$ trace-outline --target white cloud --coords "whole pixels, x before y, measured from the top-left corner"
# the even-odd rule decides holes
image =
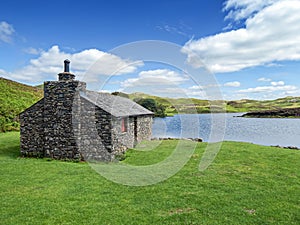
[[[276,81],[270,83],[272,84],[270,85],[275,86],[282,86],[286,84],[282,81],[274,82]]]
[[[260,93],[267,92],[284,91],[292,91],[297,90],[297,87],[292,85],[284,85],[280,86],[259,86],[254,88],[250,88],[246,89],[238,90],[237,93]]]
[[[257,12],[279,0],[228,0],[225,4],[223,11],[229,11],[225,19],[232,19],[236,21],[250,17],[252,14]]]
[[[207,85],[202,85],[204,86],[199,85],[195,85],[191,86],[186,89],[186,95],[192,98],[198,98],[210,100],[219,100],[223,99],[222,93],[220,87],[222,86],[218,84],[209,84]]]
[[[187,80],[186,76],[174,71],[167,69],[158,69],[154,70],[142,71],[139,73],[137,78],[131,78],[126,80],[121,83],[121,86],[124,88],[139,86],[147,86],[156,85],[160,86],[165,85],[177,85],[181,83],[186,80]]]
[[[178,87],[165,87],[163,88],[157,88],[152,91],[153,94],[156,95],[169,97],[174,98],[180,98],[184,97],[186,98],[190,97],[189,93],[191,93],[186,89]]]
[[[269,62],[271,63],[267,63],[266,62],[265,67],[281,67],[284,65],[282,64],[277,63],[273,62]]]
[[[90,49],[75,53],[68,53],[61,51],[58,46],[52,46],[48,51],[41,51],[37,59],[31,59],[28,65],[13,72],[5,72],[5,77],[15,80],[21,81],[25,81],[33,83],[39,83],[48,79],[57,79],[57,74],[63,71],[63,61],[68,58],[71,62],[71,72],[75,74],[78,78],[82,77],[83,81],[98,81],[98,77],[100,76],[119,75],[133,72],[144,63],[140,61],[135,61],[135,62],[124,59],[112,54],[95,49]]]
[[[269,82],[272,80],[269,78],[262,77],[260,78],[256,81],[263,82]]]
[[[261,65],[267,65],[275,61],[292,60],[300,60],[300,12],[300,0],[288,0],[266,1],[266,4],[261,1],[242,0],[233,0],[226,3],[225,8],[227,10],[232,9],[226,17],[237,20],[246,18],[245,27],[235,30],[224,32],[197,40],[192,40],[186,43],[181,51],[188,55],[187,61],[191,63],[196,53],[204,64],[210,70],[217,73],[224,72],[231,72],[238,71],[245,68]],[[201,66],[199,62],[196,65]]]
[[[201,90],[205,89],[201,86],[195,85],[190,87],[187,89],[194,90]]]
[[[5,70],[0,69],[0,76],[5,76],[7,74]]]
[[[235,81],[231,82],[228,82],[224,84],[224,86],[229,87],[238,87],[242,84],[239,83],[241,82]]]
[[[299,96],[300,95],[300,91],[298,88],[297,90],[285,91],[283,94],[282,92],[283,96],[288,96],[286,95],[293,96]]]
[[[207,99],[205,100],[212,99],[208,97],[207,92],[199,90],[200,91],[187,91],[186,94],[188,97],[193,98],[200,98],[205,99]]]
[[[0,41],[6,42],[7,43],[11,42],[11,37],[15,31],[12,25],[7,23],[8,22],[2,21],[0,23]]]
[[[194,85],[188,88],[188,89],[193,90],[198,90],[209,89],[213,89],[218,88],[221,86],[218,84],[209,84],[207,85]]]
[[[41,49],[37,49],[32,47],[28,47],[30,48],[27,48],[23,50],[25,53],[34,55],[38,55],[44,51]]]

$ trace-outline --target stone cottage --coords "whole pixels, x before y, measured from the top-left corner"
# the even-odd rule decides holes
[[[81,81],[75,80],[75,75],[69,72],[69,65],[70,61],[64,60],[64,72],[58,74],[58,81],[48,81],[44,82],[44,98],[39,101],[24,111],[20,115],[21,150],[21,155],[25,157],[47,157],[57,159],[112,161],[119,154],[143,140],[151,138],[152,122],[153,113],[139,105],[129,99],[104,93],[95,92],[86,90],[86,83]]]

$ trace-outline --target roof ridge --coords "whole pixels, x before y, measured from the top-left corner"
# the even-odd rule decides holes
[[[130,99],[124,97],[108,94],[110,93],[104,93],[93,91],[88,90],[80,97],[83,97],[90,102],[106,111],[112,115],[116,117],[136,116],[141,115],[153,115],[154,113],[140,105]]]

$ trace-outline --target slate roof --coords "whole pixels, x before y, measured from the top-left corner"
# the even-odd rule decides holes
[[[80,93],[80,96],[96,105],[97,106],[109,113],[115,117],[126,117],[130,116],[149,115],[154,115],[154,113],[150,111],[131,100],[123,97],[112,95],[108,93],[103,93],[91,91],[86,90],[85,94],[84,92]]]

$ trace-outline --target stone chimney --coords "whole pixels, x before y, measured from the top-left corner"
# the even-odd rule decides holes
[[[58,159],[63,158],[80,158],[76,141],[74,138],[74,133],[79,125],[74,125],[74,114],[79,113],[81,102],[80,93],[86,91],[86,83],[76,80],[74,74],[70,73],[70,66],[69,68],[70,61],[66,59],[64,62],[64,72],[58,74],[58,81],[44,81],[44,88],[43,126],[44,130],[44,156]]]
[[[65,61],[64,59],[64,72],[58,74],[59,78],[59,81],[70,81],[75,79],[75,75],[71,73],[70,72],[70,62],[67,58]]]

